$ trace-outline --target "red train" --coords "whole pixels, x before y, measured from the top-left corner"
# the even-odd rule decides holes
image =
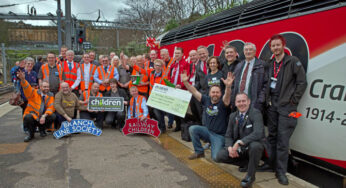
[[[280,33],[287,39],[287,51],[301,60],[307,73],[308,87],[299,105],[298,111],[304,115],[298,120],[298,125],[291,139],[290,146],[294,158],[302,160],[337,174],[346,177],[346,128],[346,23],[346,2],[342,0],[260,0],[256,0],[247,4],[224,11],[218,14],[173,30],[159,37],[161,48],[167,48],[173,57],[174,47],[182,47],[186,57],[191,49],[195,49],[201,45],[207,46],[210,55],[218,56],[222,59],[224,55],[222,48],[224,40],[238,49],[240,59],[244,59],[243,46],[245,42],[253,42],[257,47],[257,56],[264,60],[270,59],[272,54],[268,46],[268,40],[274,34]]]

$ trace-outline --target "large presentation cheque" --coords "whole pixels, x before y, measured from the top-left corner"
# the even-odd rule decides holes
[[[179,89],[177,89],[163,85],[159,84],[155,84],[152,90],[148,100],[147,105],[154,108],[173,114],[184,118],[192,95],[187,91]]]

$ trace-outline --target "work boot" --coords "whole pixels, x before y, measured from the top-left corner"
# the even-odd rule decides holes
[[[273,168],[268,164],[266,163],[263,164],[257,167],[256,171],[261,172],[274,172]]]
[[[195,153],[194,153],[187,158],[190,160],[195,160],[193,159],[203,158],[205,156],[204,153],[199,154]]]
[[[288,185],[289,184],[288,179],[286,175],[281,173],[276,173],[276,177],[277,177],[279,183],[283,185]]]
[[[43,137],[47,136],[46,132],[43,130],[41,131],[40,132],[40,136]]]
[[[28,142],[33,139],[33,135],[32,137],[29,133],[24,139],[24,142]]]
[[[245,178],[241,180],[241,185],[240,183],[241,187],[245,187],[246,188],[251,187],[254,181],[255,181],[255,177],[253,177],[246,175],[246,177]]]
[[[241,172],[247,172],[248,168],[248,166],[246,165],[242,166],[239,166],[238,171]]]
[[[176,127],[173,131],[173,132],[177,132],[181,130],[181,124],[180,123],[176,123]]]

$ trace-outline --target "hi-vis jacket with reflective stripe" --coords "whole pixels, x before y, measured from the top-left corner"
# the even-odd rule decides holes
[[[140,75],[141,77],[141,78],[140,82],[142,83],[147,82],[149,78],[148,79],[149,73],[145,72],[148,70],[139,67],[138,65],[134,65],[133,68],[132,74],[131,74],[132,76],[136,75]],[[137,86],[139,92],[143,93],[147,93],[148,91],[148,85],[143,85],[141,86]],[[133,81],[130,81],[129,86],[130,89],[131,87],[135,85],[133,85]]]
[[[53,93],[49,92],[48,93],[45,98],[45,101],[42,101],[42,94],[40,90],[32,88],[29,83],[25,80],[21,80],[21,85],[23,89],[25,97],[27,98],[28,102],[27,106],[24,112],[23,118],[28,114],[32,114],[33,117],[38,121],[41,116],[45,114],[50,115],[55,111],[54,104],[54,97]],[[43,110],[46,109],[45,111]]]
[[[66,81],[69,85],[71,87],[74,83],[77,78],[77,71],[79,67],[79,64],[78,64],[74,62],[71,63],[73,63],[73,67],[72,70],[70,70],[68,65],[67,61],[64,61],[61,66],[62,66],[64,74],[65,74],[65,83]]]
[[[137,113],[135,113],[138,118],[144,117],[143,116],[144,111],[142,107],[142,102],[143,98],[145,101],[145,97],[141,95],[138,95],[138,97],[136,101],[136,107],[135,112]],[[129,105],[130,109],[129,111],[130,113],[130,118],[136,118],[134,117],[133,116],[133,112],[134,108],[133,110],[134,97],[133,96],[130,100],[130,107]],[[149,118],[149,114],[148,113],[147,118]]]
[[[114,78],[114,72],[115,66],[108,66],[108,70],[107,73],[104,69],[104,67],[105,66],[101,65],[97,67],[98,74],[98,78],[101,80],[110,79]],[[100,91],[104,91],[106,89],[108,92],[110,89],[109,83],[107,86],[105,86],[102,84],[100,84]]]
[[[164,79],[167,79],[167,77],[164,77],[163,72],[160,73],[159,76],[155,76],[155,70],[154,70],[150,72],[150,85],[149,96],[151,93],[151,91],[153,87],[156,83],[163,85],[166,85],[164,81]]]
[[[83,101],[88,100],[91,95],[90,94],[90,90],[86,90],[88,91],[83,91]],[[86,111],[87,110],[88,102],[87,104],[81,105],[80,105],[79,109],[82,110]],[[98,91],[95,97],[103,97],[103,95],[99,92]]]
[[[45,79],[49,79],[49,69],[48,65],[49,67],[48,63],[44,64],[43,64],[41,68],[43,77],[42,76],[43,81]],[[56,64],[59,74],[59,79],[61,83],[63,79],[62,75],[63,77],[63,71],[60,65],[58,64]]]
[[[83,64],[85,63],[81,64],[80,69],[80,74],[81,80],[80,84],[80,88],[83,92],[86,89],[85,82],[84,74],[85,68],[84,69],[85,64]],[[89,80],[88,89],[90,89],[94,79],[92,78],[94,78],[94,74],[97,68],[97,66],[92,64],[90,64],[89,77],[90,77]]]

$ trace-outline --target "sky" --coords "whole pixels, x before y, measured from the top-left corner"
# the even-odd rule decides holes
[[[96,20],[98,16],[98,9],[102,10],[101,11],[101,16],[100,20],[105,21],[105,20],[112,21],[116,18],[118,9],[122,9],[127,7],[123,2],[125,0],[71,0],[71,14],[74,15],[79,19]],[[38,15],[45,15],[50,12],[54,15],[56,15],[57,4],[57,0],[1,0],[0,3],[0,13],[8,14],[9,10],[16,14],[27,14],[27,6],[31,7],[34,6]],[[23,21],[26,23],[36,25],[50,25],[52,21],[36,21]],[[65,0],[61,0],[61,8],[65,16]],[[11,4],[19,4],[19,5],[7,7],[1,7],[1,6],[5,5],[9,5]]]

